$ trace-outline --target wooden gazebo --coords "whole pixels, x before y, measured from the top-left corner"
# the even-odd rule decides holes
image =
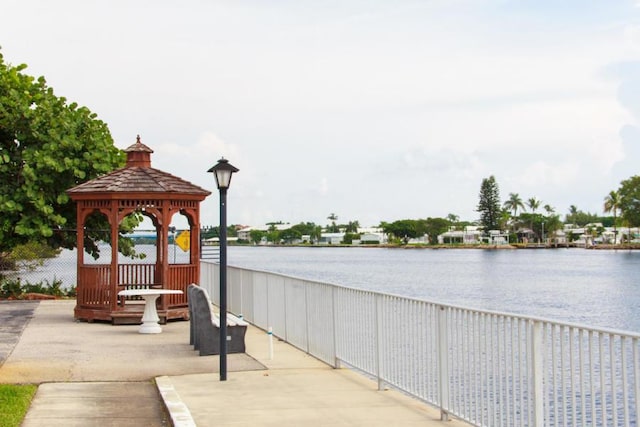
[[[200,225],[199,214],[200,204],[211,192],[170,174],[151,167],[151,149],[142,143],[138,135],[136,143],[126,149],[127,159],[125,167],[67,190],[71,199],[77,203],[77,302],[74,312],[75,319],[90,321],[98,320],[109,321],[115,324],[140,323],[144,305],[129,303],[117,295],[120,290],[131,288],[157,288],[183,290],[183,295],[162,295],[157,302],[158,315],[163,322],[172,319],[188,319],[187,285],[199,282],[199,245]],[[118,226],[126,216],[134,212],[141,213],[152,220],[156,233],[156,263],[118,263]],[[88,217],[96,211],[106,216],[110,225],[111,254],[109,263],[85,263],[84,238],[85,223]],[[189,263],[169,264],[169,229],[172,218],[177,212],[187,217],[190,230]]]

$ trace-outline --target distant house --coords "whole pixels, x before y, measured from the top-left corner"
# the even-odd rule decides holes
[[[246,227],[242,229],[237,231],[237,236],[239,240],[250,240],[250,232],[256,228],[250,227]]]
[[[345,234],[340,232],[338,233],[322,233],[320,239],[319,244],[323,245],[327,245],[331,244],[332,245],[336,245],[341,244],[344,238]]]
[[[363,233],[358,240],[358,243],[367,244],[379,244],[383,243],[386,239],[385,239],[383,234],[371,233]],[[355,243],[357,241],[354,241],[354,245]]]
[[[439,235],[437,238],[438,244],[451,244],[455,243],[468,245],[472,245],[481,243],[482,233],[478,226],[468,226],[461,230],[457,230],[453,227],[448,231]]]
[[[518,242],[527,243],[531,243],[535,242],[538,238],[537,234],[532,230],[529,228],[521,228],[516,231],[517,240]]]
[[[429,242],[429,237],[426,233],[425,235],[418,237],[409,239],[408,242],[408,244],[428,244]]]
[[[565,231],[561,230],[555,230],[548,235],[544,235],[546,240],[550,240],[552,244],[565,245],[568,243],[567,233]]]
[[[251,237],[250,235],[252,231],[256,230],[264,232],[268,232],[270,228],[275,227],[276,230],[281,231],[289,228],[292,226],[289,224],[270,224],[268,225],[267,224],[260,226],[252,226],[244,227],[237,231],[237,236],[239,240],[251,241]],[[263,238],[260,244],[266,244],[266,238]]]
[[[509,234],[500,230],[489,230],[488,235],[483,238],[488,244],[493,245],[509,245]]]
[[[618,238],[618,242],[625,242],[638,243],[640,240],[640,228],[636,227],[631,228],[627,227],[622,227],[617,229]]]
[[[377,227],[370,227],[368,228],[358,228],[357,232],[360,234],[359,241],[363,244],[387,244],[388,240],[386,235],[381,228]]]

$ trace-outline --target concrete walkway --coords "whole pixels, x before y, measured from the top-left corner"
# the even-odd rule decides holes
[[[269,358],[267,333],[251,326],[246,334],[247,354],[228,354],[228,381],[219,381],[217,356],[198,356],[189,344],[189,322],[179,321],[163,325],[163,334],[139,335],[136,326],[113,326],[109,324],[76,322],[73,318],[74,301],[40,301],[29,322],[27,311],[24,331],[5,361],[0,360],[0,383],[36,383],[40,386],[25,420],[24,426],[181,426],[427,426],[466,426],[459,421],[441,422],[437,410],[395,391],[377,391],[376,383],[348,369],[334,369],[281,341],[274,340],[274,358]],[[12,334],[0,333],[0,350],[9,341]],[[2,302],[0,306],[0,319],[11,303]],[[20,328],[15,326],[13,335],[19,334]]]

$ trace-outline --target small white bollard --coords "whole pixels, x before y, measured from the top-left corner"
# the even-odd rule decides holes
[[[267,332],[269,340],[269,360],[273,360],[273,334],[272,327],[269,327]]]

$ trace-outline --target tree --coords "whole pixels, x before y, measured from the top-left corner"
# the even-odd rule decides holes
[[[289,229],[282,230],[279,235],[279,238],[285,243],[290,244],[300,240],[300,239],[302,235],[299,231],[293,228],[289,228]]]
[[[301,237],[303,235],[307,235],[312,236],[316,228],[316,225],[312,222],[308,222],[304,223],[302,222],[300,223],[295,225],[290,228],[300,233]]]
[[[347,244],[348,245],[353,244],[353,240],[356,240],[360,238],[360,234],[356,233],[348,232],[346,232],[341,243],[343,244]]]
[[[266,236],[266,232],[262,231],[263,230],[254,229],[249,232],[249,236],[252,243],[257,244],[261,243],[262,239]]]
[[[629,226],[633,227],[640,225],[640,176],[633,176],[621,182],[621,186],[618,190],[619,199],[619,208],[621,212],[621,218],[627,222]]]
[[[509,198],[504,204],[504,208],[512,212],[514,220],[517,216],[517,212],[519,208],[523,210],[525,209],[524,204],[518,193],[509,193]]]
[[[565,222],[581,226],[591,223],[597,222],[601,219],[596,214],[585,212],[578,209],[575,205],[571,205],[569,210],[569,214],[566,215]]]
[[[561,220],[559,215],[555,214],[551,214],[544,219],[545,234],[552,236],[553,243],[557,245],[558,241],[557,236],[557,232],[563,228],[563,224]]]
[[[449,213],[446,218],[450,223],[451,226],[457,226],[459,221],[459,216],[452,213]],[[431,233],[428,234],[431,236]]]
[[[532,215],[536,216],[536,211],[539,207],[541,203],[542,202],[534,197],[528,199],[527,204],[527,205],[531,210]],[[534,230],[533,229],[533,221],[530,221],[530,229]]]
[[[486,232],[493,230],[498,229],[501,209],[500,208],[500,201],[499,188],[494,176],[493,175],[488,178],[483,179],[481,186],[477,210],[480,214],[480,222]]]
[[[425,230],[429,237],[429,242],[436,245],[438,236],[446,232],[453,222],[448,215],[448,219],[442,218],[428,218],[425,222]]]
[[[322,227],[318,225],[319,226],[315,226],[311,234],[310,235],[312,242],[319,242],[321,238],[322,232]]]
[[[86,108],[56,96],[43,77],[36,79],[23,73],[26,65],[12,66],[6,63],[0,53],[0,253],[5,253],[18,245],[33,242],[45,243],[52,247],[72,248],[76,246],[76,236],[72,233],[56,233],[61,228],[76,229],[76,208],[65,192],[69,188],[109,172],[125,163],[124,153],[115,147],[106,124],[98,119],[96,115]],[[101,237],[88,228],[86,238],[95,241]],[[103,228],[108,228],[103,217]]]
[[[360,226],[359,221],[355,220],[357,221],[349,221],[347,225],[345,227],[345,232],[348,233],[357,233]]]
[[[282,223],[269,223],[269,226],[266,235],[267,241],[276,244],[280,243],[280,233],[278,230],[276,225]]]
[[[530,198],[529,198],[527,202],[527,206],[531,209],[531,212],[535,214],[536,210],[540,207],[541,201],[537,199],[534,197]]]
[[[566,218],[566,222],[570,223],[575,224],[577,223],[578,209],[575,205],[570,205],[569,210],[569,214],[567,214]]]
[[[604,213],[613,213],[614,221],[613,220],[614,234],[614,244],[617,243],[617,230],[616,226],[617,212],[619,208],[620,204],[620,197],[618,192],[611,190],[604,200]]]
[[[424,225],[419,224],[418,221],[410,219],[403,220],[399,220],[392,223],[382,223],[383,233],[394,236],[397,240],[401,240],[404,244],[408,243],[409,239],[423,236],[425,234]]]
[[[327,232],[331,233],[335,233],[339,232],[339,228],[336,224],[338,217],[335,213],[331,213],[327,218],[327,219],[331,220],[331,224],[326,228]]]

